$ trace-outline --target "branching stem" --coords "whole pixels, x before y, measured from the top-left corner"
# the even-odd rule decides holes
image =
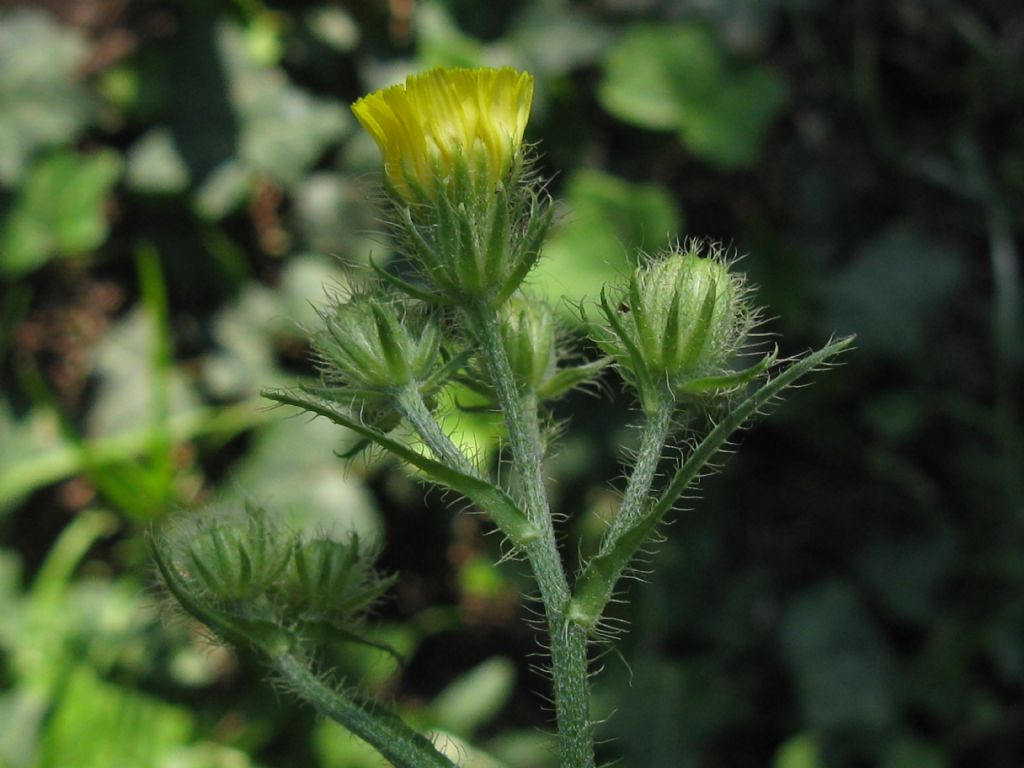
[[[479,472],[462,450],[451,441],[428,409],[419,390],[414,384],[398,392],[395,400],[400,412],[435,456],[449,466],[465,474],[479,477]]]

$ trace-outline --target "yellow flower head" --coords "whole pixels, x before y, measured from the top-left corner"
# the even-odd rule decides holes
[[[503,180],[519,158],[519,152],[532,101],[533,76],[508,68],[447,69],[437,68],[424,73],[409,76],[405,82],[365,96],[352,106],[355,116],[377,143],[383,155],[385,174],[398,194],[410,201],[417,198],[417,189],[433,195],[439,182],[452,177],[456,164],[465,162],[471,174],[484,174],[488,185],[492,187]]]

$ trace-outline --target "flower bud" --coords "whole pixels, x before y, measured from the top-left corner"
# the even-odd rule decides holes
[[[508,68],[436,69],[410,76],[404,82],[363,97],[352,106],[353,113],[378,144],[384,160],[385,175],[393,191],[405,201],[411,203],[429,202],[467,178],[472,186],[491,191],[514,173],[521,161],[521,145],[532,102],[533,80],[531,75]]]
[[[186,563],[193,577],[210,596],[222,600],[251,600],[266,594],[285,570],[291,555],[291,543],[282,539],[268,524],[264,512],[251,508],[245,521],[215,517],[206,523],[185,542]]]
[[[302,610],[324,615],[330,619],[353,623],[363,616],[394,582],[394,578],[381,578],[372,569],[372,555],[361,549],[358,537],[354,535],[346,542],[322,538],[297,542],[287,576],[286,597]]]
[[[703,257],[699,244],[690,243],[685,250],[678,250],[638,268],[631,277],[627,293],[620,297],[620,306],[614,309],[602,295],[602,308],[606,324],[599,332],[598,343],[618,362],[626,377],[638,388],[645,411],[655,410],[663,392],[672,396],[697,393],[689,383],[727,374],[730,360],[743,348],[754,317],[747,303],[743,279],[731,271],[719,252]]]
[[[386,185],[392,205],[389,218],[400,248],[417,264],[423,277],[433,286],[427,297],[447,304],[482,300],[497,308],[515,291],[537,260],[552,214],[545,194],[527,179],[522,141],[532,102],[533,76],[510,69],[435,69],[360,99],[352,108],[358,120],[377,142],[383,156]],[[410,286],[410,292],[422,298],[424,293]]]
[[[325,383],[334,391],[335,396],[346,396],[372,408],[388,403],[393,393],[409,385],[427,386],[441,366],[440,333],[435,323],[423,313],[417,311],[406,304],[371,294],[364,294],[336,302],[321,314],[325,327],[313,336],[313,346],[319,358]]]
[[[536,391],[554,374],[557,360],[555,342],[555,330],[553,314],[550,306],[545,301],[532,299],[521,293],[515,295],[503,306],[501,314],[501,337],[514,375],[520,386]]]

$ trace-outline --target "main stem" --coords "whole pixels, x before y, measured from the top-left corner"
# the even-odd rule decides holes
[[[527,545],[525,549],[539,587],[548,625],[557,725],[558,750],[561,768],[594,768],[593,728],[589,718],[589,688],[586,632],[566,618],[571,594],[559,554],[551,515],[545,491],[542,470],[543,452],[537,414],[538,406],[535,393],[521,390],[517,385],[501,337],[497,312],[481,305],[468,310],[469,319],[477,334],[488,372],[495,389],[508,431],[515,472],[520,481],[527,515],[542,533],[539,539]]]

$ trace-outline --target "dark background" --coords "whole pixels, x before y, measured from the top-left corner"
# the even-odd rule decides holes
[[[355,529],[384,542],[381,564],[401,577],[373,630],[408,655],[404,671],[379,655],[342,646],[329,660],[348,681],[395,703],[413,722],[460,738],[508,766],[552,766],[544,678],[530,671],[537,647],[519,594],[530,591],[521,564],[502,562],[487,523],[422,490],[405,470],[371,455],[347,467],[333,455],[352,441],[326,425],[264,409],[257,390],[310,373],[303,330],[325,284],[358,281],[369,256],[390,257],[372,208],[378,153],[346,109],[359,96],[428,65],[515,65],[538,78],[530,130],[562,215],[534,284],[561,302],[569,348],[588,350],[571,307],[626,270],[638,251],[655,252],[680,236],[712,237],[736,249],[785,354],[855,331],[856,349],[743,435],[736,452],[666,528],[645,585],[632,584],[615,612],[630,623],[617,652],[602,650],[594,693],[604,759],[635,767],[722,766],[940,768],[1024,765],[1024,433],[1020,421],[1022,348],[1020,247],[1024,194],[1024,15],[1015,2],[773,0],[452,2],[336,2],[56,0],[0,4],[0,767],[378,766],[377,758],[261,681],[259,661],[212,648],[193,625],[160,608],[143,542],[148,525],[178,510],[257,499],[297,525]],[[566,552],[589,551],[615,498],[623,449],[635,441],[633,402],[612,374],[603,396],[573,395],[555,409],[573,425],[549,464],[554,502],[568,515]],[[448,428],[492,455],[496,444],[488,418],[451,413]]]

